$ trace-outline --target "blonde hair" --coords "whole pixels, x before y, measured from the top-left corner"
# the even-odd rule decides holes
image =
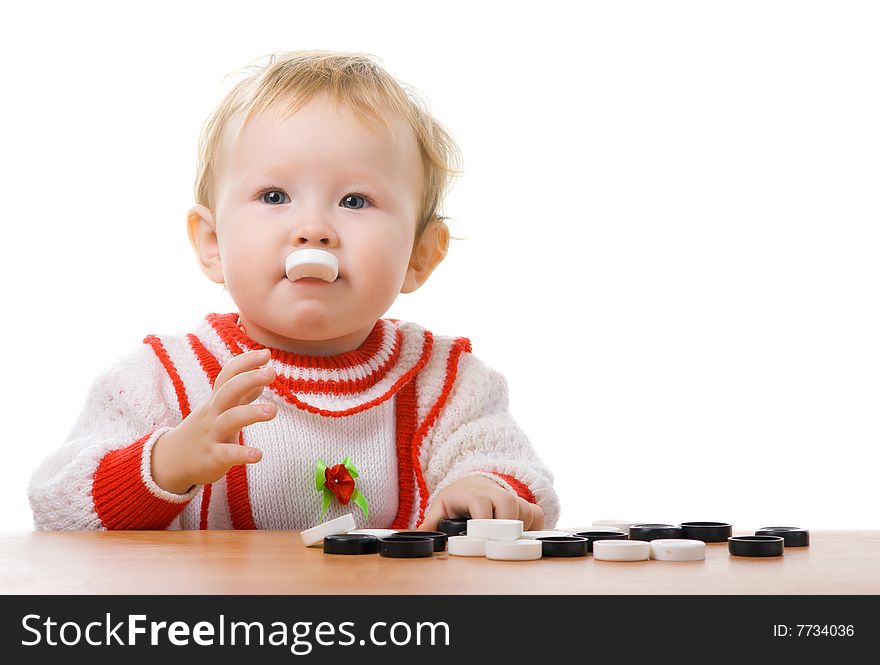
[[[336,52],[319,50],[300,50],[272,54],[259,59],[246,69],[254,70],[230,90],[204,124],[200,136],[195,192],[196,202],[214,211],[216,178],[224,132],[231,118],[242,111],[244,116],[233,139],[237,141],[249,120],[277,102],[286,102],[283,117],[289,117],[319,94],[328,93],[334,105],[344,104],[363,122],[374,127],[379,123],[387,130],[391,127],[386,116],[388,107],[415,132],[423,164],[424,181],[416,228],[416,240],[434,219],[442,222],[448,218],[440,214],[442,202],[455,177],[461,174],[461,153],[453,138],[430,113],[428,105],[416,89],[391,77],[369,54]]]

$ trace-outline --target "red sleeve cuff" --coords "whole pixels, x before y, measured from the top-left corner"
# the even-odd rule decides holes
[[[93,480],[93,499],[96,512],[104,527],[109,530],[165,530],[188,503],[193,494],[173,495],[160,490],[152,481],[148,483],[144,473],[144,447],[154,432],[125,447],[109,452],[101,459]],[[178,496],[181,500],[168,500]],[[168,497],[158,496],[159,491]]]
[[[489,472],[508,483],[517,495],[530,503],[537,504],[536,498],[527,485],[526,485],[512,476],[496,472]]]

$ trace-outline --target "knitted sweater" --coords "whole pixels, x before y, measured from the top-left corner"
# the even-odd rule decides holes
[[[258,463],[233,467],[222,479],[210,485],[197,485],[185,494],[173,494],[157,486],[151,476],[151,451],[155,441],[210,397],[214,379],[228,360],[248,350],[266,348],[250,339],[237,324],[237,313],[207,315],[191,334],[149,335],[145,342],[95,379],[83,410],[65,444],[42,463],[30,478],[29,495],[36,529],[301,529],[352,512],[359,527],[412,527],[420,524],[435,495],[452,482],[472,473],[487,476],[506,489],[542,507],[547,527],[555,524],[560,509],[550,474],[508,412],[506,379],[473,356],[467,338],[436,336],[416,324],[381,318],[359,349],[331,357],[305,356],[271,348],[271,361],[277,377],[254,403],[275,402],[278,414],[271,420],[244,427],[238,442],[262,449],[264,458]],[[333,466],[348,456],[358,469],[357,487],[369,501],[369,520],[352,503],[341,505],[334,499],[323,519],[321,493],[315,490],[315,466],[318,458]]]

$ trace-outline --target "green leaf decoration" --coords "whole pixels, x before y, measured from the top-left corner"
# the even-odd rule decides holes
[[[325,470],[327,469],[326,464],[323,460],[319,458],[317,462],[315,480],[316,490],[320,491],[323,489],[326,482]]]
[[[358,472],[354,464],[349,456],[346,456],[342,463],[343,465],[348,471],[353,478],[358,478]]]
[[[351,497],[351,501],[353,501],[361,510],[363,514],[365,519],[368,519],[368,503],[366,499],[362,493],[357,489],[355,489]]]

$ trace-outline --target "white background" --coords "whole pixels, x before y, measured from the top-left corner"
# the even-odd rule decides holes
[[[726,520],[743,529],[780,524],[816,529],[880,529],[877,492],[880,386],[880,315],[878,309],[880,190],[880,10],[871,2],[736,2],[518,3],[308,2],[238,2],[18,3],[5,9],[0,34],[3,73],[0,250],[3,458],[0,468],[0,530],[31,529],[26,483],[36,465],[64,442],[94,376],[150,333],[187,331],[208,311],[233,311],[235,304],[200,272],[185,233],[185,212],[192,203],[198,130],[239,69],[272,51],[314,48],[373,53],[395,77],[420,89],[463,150],[466,171],[445,203],[458,242],[423,290],[400,298],[387,315],[417,321],[436,333],[470,336],[475,353],[508,377],[512,411],[554,473],[566,526],[611,517],[649,521]]]

